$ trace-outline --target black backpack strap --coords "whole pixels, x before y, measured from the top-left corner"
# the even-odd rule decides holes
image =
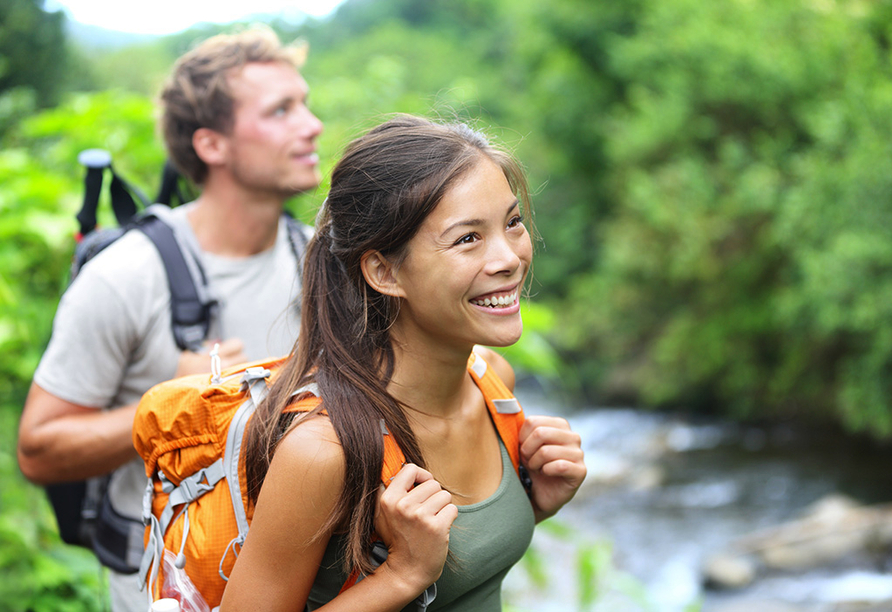
[[[179,180],[181,175],[170,160],[166,160],[162,171],[162,175],[157,196],[153,202],[164,204],[173,207],[175,198],[179,204],[185,203],[185,199],[181,189]]]
[[[84,200],[81,209],[76,216],[79,226],[78,242],[96,227],[97,221],[97,211],[103,178],[104,168],[87,167],[86,173],[84,179],[85,186],[84,195]]]
[[[110,189],[113,210],[119,225],[123,226],[130,222],[136,214],[138,209],[133,196],[135,195],[140,201],[143,208],[148,207],[149,203],[146,197],[141,191],[131,184],[124,180],[121,176],[116,173],[112,165],[108,165],[112,178]]]
[[[171,319],[173,335],[177,345],[182,350],[198,351],[207,337],[211,320],[217,305],[216,301],[203,299],[199,293],[198,286],[207,287],[207,279],[199,262],[195,260],[195,274],[186,261],[182,247],[170,225],[156,215],[146,214],[138,221],[137,226],[155,245],[164,263],[171,295]]]

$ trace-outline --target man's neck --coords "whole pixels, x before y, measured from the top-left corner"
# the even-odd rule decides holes
[[[255,194],[247,194],[237,189],[229,190],[206,188],[196,202],[188,217],[202,251],[228,257],[247,257],[267,250],[275,244],[279,220],[283,206],[281,198],[267,196],[262,198]]]

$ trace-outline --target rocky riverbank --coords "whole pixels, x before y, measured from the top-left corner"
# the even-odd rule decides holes
[[[534,538],[538,567],[550,572],[547,585],[532,585],[527,570],[518,568],[509,582],[523,605],[513,609],[546,612],[575,609],[617,612],[819,612],[892,611],[892,576],[889,572],[892,533],[892,470],[888,469],[892,453],[868,448],[836,435],[822,437],[784,427],[762,428],[621,409],[590,409],[569,416],[574,427],[583,435],[590,478],[575,500],[558,516],[575,534],[570,541],[542,532]],[[617,587],[604,580],[594,585],[603,590],[594,607],[580,607],[580,578],[584,563],[595,564]],[[528,413],[549,412],[533,398],[520,398]],[[582,548],[592,554],[581,561]]]

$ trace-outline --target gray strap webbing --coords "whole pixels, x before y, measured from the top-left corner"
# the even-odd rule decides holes
[[[307,393],[311,394],[316,397],[321,397],[321,396],[317,383],[311,383],[301,387],[291,393],[290,397],[296,397]]]
[[[487,369],[487,365],[486,361],[475,354],[474,356],[475,358],[471,368],[478,377],[482,379],[485,374]]]
[[[243,544],[249,528],[239,480],[238,467],[242,442],[247,425],[257,405],[266,395],[265,377],[259,377],[260,371],[257,371],[250,375],[247,371],[242,381],[248,385],[251,397],[242,404],[233,416],[227,436],[227,441],[224,453],[224,468],[226,472],[226,479],[229,490],[238,533],[229,544],[220,560],[218,572],[222,579],[228,581],[228,576],[224,575],[223,568],[224,562],[231,550],[237,556],[241,546]],[[267,377],[270,370],[265,370]],[[264,370],[262,367],[255,370]]]
[[[152,572],[151,578],[152,582],[156,581],[159,566],[162,560],[164,541],[164,535],[174,515],[174,508],[181,504],[187,504],[197,499],[212,489],[225,476],[225,472],[222,459],[218,459],[211,465],[186,478],[175,488],[170,492],[167,503],[160,517],[156,518],[152,512],[152,501],[154,493],[153,479],[149,479],[143,498],[143,520],[150,529],[149,541],[140,563],[139,574],[141,582],[145,583],[150,567]]]
[[[491,400],[496,409],[497,412],[501,414],[516,414],[522,411],[518,401],[514,398],[509,399],[493,399]]]
[[[243,387],[247,387],[253,403],[255,407],[259,405],[266,396],[268,390],[266,379],[272,374],[269,369],[259,366],[246,368],[241,380]]]

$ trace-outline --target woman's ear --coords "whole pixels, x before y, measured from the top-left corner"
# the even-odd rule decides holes
[[[397,280],[394,267],[388,259],[377,250],[372,250],[365,253],[360,260],[360,264],[363,275],[367,283],[375,290],[382,294],[394,297],[403,297],[403,292]]]
[[[193,147],[197,155],[203,162],[209,166],[218,165],[224,163],[226,159],[228,139],[221,133],[211,129],[202,127],[196,130],[193,134],[192,141]]]

